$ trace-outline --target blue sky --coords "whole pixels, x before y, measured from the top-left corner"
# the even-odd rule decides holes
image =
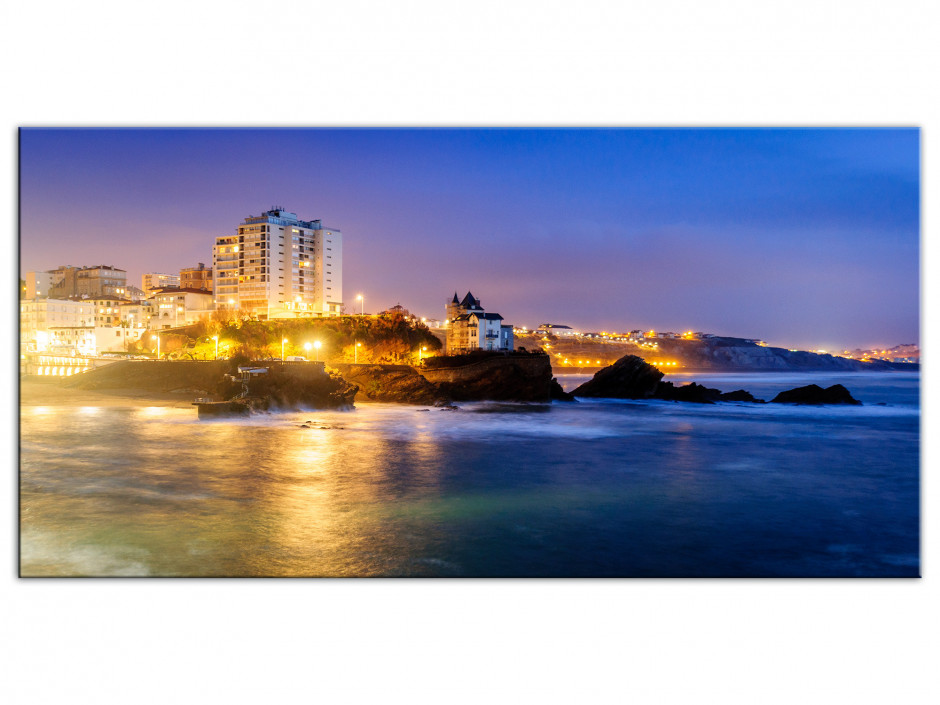
[[[128,270],[129,279],[139,286],[140,274],[211,262],[213,237],[231,233],[244,217],[278,204],[306,219],[320,218],[344,232],[344,299],[351,305],[360,291],[372,312],[399,303],[422,316],[442,316],[445,299],[469,290],[513,324],[563,323],[586,330],[699,330],[764,339],[773,344],[825,349],[918,342],[919,334],[919,130],[918,129],[393,129],[276,129],[264,130],[28,129],[20,132],[21,272],[73,265],[111,264]]]

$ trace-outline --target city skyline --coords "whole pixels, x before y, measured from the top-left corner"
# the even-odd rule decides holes
[[[64,265],[108,264],[127,270],[129,283],[147,272],[173,272],[211,260],[214,238],[231,234],[244,218],[280,203],[303,219],[321,219],[344,231],[345,310],[356,312],[358,292],[372,313],[399,303],[421,316],[441,317],[448,297],[469,290],[517,326],[562,322],[584,330],[689,329],[758,338],[789,347],[837,349],[919,343],[919,131],[915,129],[623,129],[305,130],[29,129],[21,131],[20,274]]]

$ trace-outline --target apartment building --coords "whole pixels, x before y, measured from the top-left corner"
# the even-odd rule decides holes
[[[20,301],[20,347],[22,352],[42,352],[50,349],[54,342],[54,337],[51,331],[59,329],[94,329],[95,307],[92,302],[85,300],[75,300],[43,298]]]
[[[126,271],[111,266],[101,265],[86,267],[75,267],[67,265],[42,273],[27,273],[27,298],[35,298],[28,294],[44,295],[50,298],[63,299],[78,296],[92,296],[103,295],[123,297],[126,293]],[[32,293],[29,288],[32,280],[34,288]]]
[[[213,309],[213,293],[196,289],[168,288],[155,291],[149,300],[152,312],[150,320],[150,328],[157,330],[167,329],[191,324],[211,316]]]
[[[205,267],[205,264],[200,262],[197,267],[184,268],[180,271],[179,280],[179,287],[185,289],[192,289],[213,292],[213,269]]]
[[[338,229],[324,225],[320,220],[305,221],[280,207],[274,207],[258,216],[249,216],[237,227],[235,235],[216,238],[213,254],[215,304],[217,308],[242,310],[261,319],[336,316],[342,314],[342,234]]]
[[[41,272],[27,272],[25,276],[25,288],[24,298],[29,299],[44,298],[48,297],[51,290],[55,283],[53,271],[43,271]]]
[[[130,343],[140,339],[147,327],[139,323],[133,314],[127,315],[126,306],[133,306],[116,297],[104,295],[90,298],[77,297],[70,299],[37,298],[20,302],[20,353],[49,353],[65,355],[94,355],[104,352],[125,350]]]
[[[180,276],[172,274],[158,273],[147,273],[142,275],[142,290],[149,293],[153,290],[168,287],[180,287]]]

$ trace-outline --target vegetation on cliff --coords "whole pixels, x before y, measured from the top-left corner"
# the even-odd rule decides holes
[[[410,320],[400,312],[375,316],[348,316],[329,318],[292,319],[261,321],[246,319],[208,320],[160,334],[161,353],[171,359],[211,360],[215,358],[217,336],[220,357],[240,357],[253,360],[281,359],[282,351],[285,357],[299,356],[331,362],[390,363],[416,363],[422,356],[438,354],[443,344],[424,324]],[[155,340],[146,335],[138,350],[151,351],[157,349]],[[321,346],[316,350],[312,347],[318,342]]]

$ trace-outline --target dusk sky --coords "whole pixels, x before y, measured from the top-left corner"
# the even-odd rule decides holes
[[[515,326],[561,323],[586,331],[645,329],[706,332],[758,338],[787,347],[837,349],[919,342],[919,132],[915,129],[589,129],[424,129],[26,130],[20,131],[20,217],[21,273],[66,265],[110,264],[127,270],[129,282],[139,287],[143,272],[174,272],[202,261],[211,266],[214,237],[232,234],[243,219],[276,205],[340,229],[344,237],[344,299],[349,311],[357,311],[356,294],[363,293],[367,313],[400,303],[420,316],[443,317],[445,300],[470,291]]]

